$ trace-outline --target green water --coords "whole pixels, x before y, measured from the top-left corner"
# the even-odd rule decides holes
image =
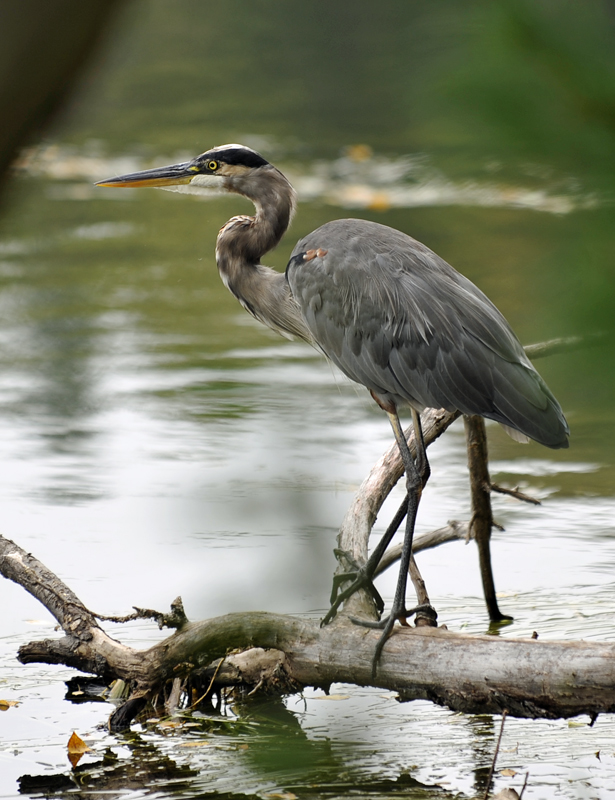
[[[525,344],[562,336],[601,335],[598,345],[542,360],[537,364],[571,422],[571,447],[565,452],[515,444],[495,426],[488,427],[494,479],[541,497],[540,508],[497,497],[494,511],[507,530],[494,536],[493,557],[501,607],[516,620],[502,635],[614,640],[615,487],[613,192],[615,185],[615,57],[612,8],[607,3],[435,2],[200,2],[150,0],[129,5],[67,111],[38,152],[29,154],[6,199],[0,234],[0,411],[3,531],[57,572],[91,608],[109,614],[129,612],[133,604],[163,609],[180,593],[191,619],[254,608],[322,617],[329,593],[335,534],[356,488],[392,438],[385,418],[364,393],[337,374],[307,346],[281,340],[249,318],[220,282],[213,257],[216,232],[230,216],[251,211],[241,198],[194,199],[163,192],[95,189],[92,182],[133,169],[173,162],[224,142],[241,141],[260,150],[291,176],[301,198],[292,230],[265,262],[282,270],[297,238],[330,219],[356,215],[400,228],[430,246],[481,287],[505,314]],[[337,685],[329,701],[319,692],[187,718],[176,727],[147,722],[123,738],[105,732],[110,705],[64,701],[68,669],[17,665],[13,654],[23,641],[53,635],[53,623],[43,609],[16,587],[2,583],[1,695],[21,702],[0,716],[0,795],[84,791],[123,795],[224,795],[470,797],[483,793],[500,719],[457,715],[424,702],[399,705],[391,694]],[[499,765],[517,773],[498,777],[497,787],[520,787],[529,769],[528,798],[615,797],[614,724],[602,716],[596,724],[508,720]],[[474,548],[460,543],[422,555],[421,567],[442,620],[452,629],[481,632],[487,629]],[[456,426],[431,449],[432,477],[420,507],[418,532],[470,516],[463,431]],[[74,729],[94,748],[73,772],[66,759],[65,744]],[[142,648],[160,633],[142,624],[111,633]],[[381,590],[390,601],[396,576],[385,575]],[[394,497],[382,513],[381,530],[396,503]]]

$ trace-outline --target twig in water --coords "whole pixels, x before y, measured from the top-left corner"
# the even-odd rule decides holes
[[[219,662],[212,677],[209,685],[207,689],[203,695],[190,705],[191,708],[196,708],[208,695],[211,690],[218,673],[221,667],[225,660],[225,658],[221,658]]]
[[[490,771],[488,776],[485,794],[483,800],[488,800],[488,798],[498,755],[503,734],[505,720],[508,712],[505,708],[502,713],[502,717],[500,730],[494,754]]]
[[[518,488],[512,489],[506,488],[494,483],[490,483],[488,490],[511,496],[523,501],[536,505],[541,505],[541,501],[518,490]]]
[[[124,623],[138,619],[153,619],[157,622],[160,629],[166,627],[180,629],[189,621],[185,613],[181,597],[177,597],[171,604],[171,614],[166,614],[150,609],[141,608],[134,606],[135,610],[132,614],[121,616],[110,616],[89,612],[97,619],[101,621],[108,621],[118,623]]]

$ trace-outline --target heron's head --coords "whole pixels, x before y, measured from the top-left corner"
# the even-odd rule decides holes
[[[208,193],[212,190],[235,192],[249,197],[258,196],[260,185],[282,175],[258,153],[250,148],[239,144],[228,144],[211,149],[189,161],[120,176],[97,182],[97,186],[128,188],[153,187],[199,194]]]

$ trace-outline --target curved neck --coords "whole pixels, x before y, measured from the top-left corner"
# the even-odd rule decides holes
[[[221,277],[229,289],[239,297],[241,293],[242,275],[248,270],[258,264],[262,256],[277,245],[290,224],[295,209],[296,195],[294,189],[282,173],[272,166],[259,169],[257,176],[253,173],[247,181],[241,176],[226,179],[225,186],[227,191],[243,195],[254,203],[256,210],[255,217],[245,216],[234,217],[223,226],[217,238],[216,249],[216,258]]]
[[[298,337],[312,343],[312,338],[297,304],[292,297],[285,275],[260,264],[260,257],[277,245],[289,225],[295,209],[296,193],[284,175],[269,165],[245,176],[233,176],[225,179],[225,189],[250,198],[256,207],[256,216],[235,216],[223,226],[217,238],[216,257],[219,272],[224,283],[249,313],[266,325],[285,336]]]

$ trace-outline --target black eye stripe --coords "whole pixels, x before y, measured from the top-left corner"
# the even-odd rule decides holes
[[[217,164],[222,163],[253,168],[264,166],[268,164],[266,160],[256,152],[247,149],[239,148],[230,148],[226,150],[218,150],[213,153],[206,153],[201,157],[208,167],[211,162],[215,161]]]

